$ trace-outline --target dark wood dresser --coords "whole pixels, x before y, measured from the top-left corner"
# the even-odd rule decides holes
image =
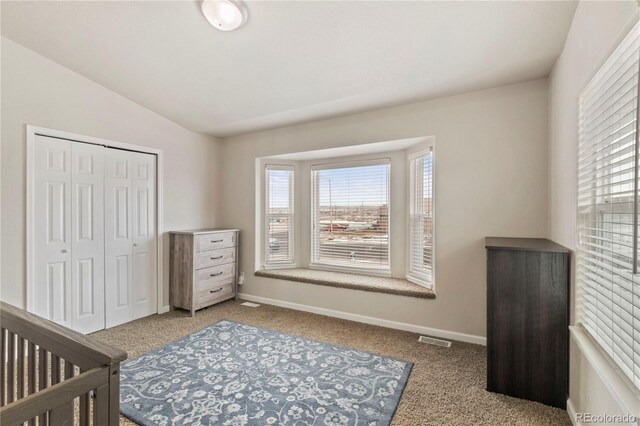
[[[487,253],[487,390],[533,401],[565,409],[568,391],[569,287],[569,250],[551,241],[544,239],[486,237],[485,242]]]

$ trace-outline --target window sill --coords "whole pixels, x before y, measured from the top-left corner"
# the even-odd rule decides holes
[[[327,286],[341,288],[397,295],[426,299],[435,299],[435,294],[432,290],[410,282],[404,279],[370,276],[348,273],[295,268],[297,269],[267,270],[260,270],[255,272],[256,276],[272,278]]]
[[[624,411],[635,416],[640,416],[640,410],[637,404],[638,399],[640,396],[640,391],[629,382],[618,369],[613,362],[609,360],[607,356],[602,353],[597,343],[591,338],[586,330],[580,326],[569,326],[571,337],[600,378],[615,400]]]
[[[265,265],[263,266],[263,270],[274,270],[291,269],[296,268],[296,264],[288,264],[282,263],[284,264],[277,264]]]
[[[379,268],[380,269],[373,268],[368,268],[348,267],[336,265],[331,265],[319,263],[311,263],[308,268],[309,269],[314,270],[336,272],[355,275],[359,275],[381,277],[391,277],[388,267],[387,269]]]

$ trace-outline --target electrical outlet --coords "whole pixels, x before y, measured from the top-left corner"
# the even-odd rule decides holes
[[[244,283],[244,272],[240,272],[238,279],[238,283],[239,285],[243,285]]]

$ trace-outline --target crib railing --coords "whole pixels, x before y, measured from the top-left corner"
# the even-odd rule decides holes
[[[32,425],[75,425],[88,426],[117,425],[119,421],[119,364],[128,357],[125,352],[11,305],[1,302],[0,309],[1,344],[0,377],[0,421],[3,426],[27,424]]]

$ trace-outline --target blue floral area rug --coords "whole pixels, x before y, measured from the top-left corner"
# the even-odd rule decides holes
[[[224,320],[179,340],[127,362],[121,366],[121,413],[141,425],[216,425],[233,426],[256,425],[369,425],[388,425],[391,421],[412,367],[409,362],[337,346],[279,332]]]

